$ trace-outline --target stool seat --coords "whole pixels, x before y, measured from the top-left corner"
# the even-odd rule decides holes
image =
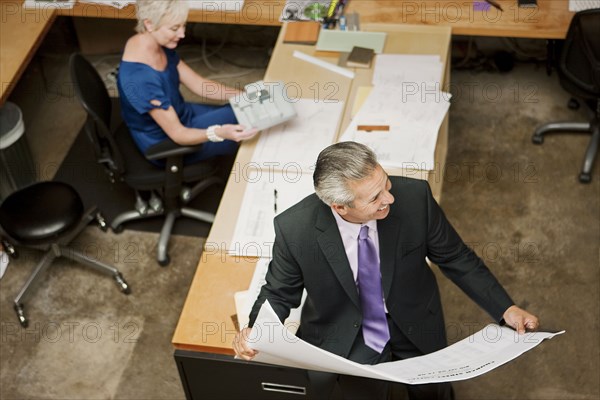
[[[84,212],[83,204],[77,192],[69,185],[59,182],[40,182],[27,187],[8,196],[0,206],[0,224],[7,233],[12,237],[23,243],[32,243],[42,241],[56,236],[76,226],[81,219]]]
[[[13,246],[24,246],[45,252],[18,294],[13,301],[13,308],[22,327],[28,327],[28,320],[25,315],[23,302],[33,286],[43,275],[57,257],[65,257],[104,274],[110,275],[124,294],[130,294],[130,287],[118,270],[114,267],[68,246],[93,220],[105,231],[107,226],[106,222],[97,207],[93,206],[84,212],[82,200],[76,190],[66,183],[56,182],[40,182],[19,190],[8,196],[0,205],[1,242],[13,257],[19,256]]]

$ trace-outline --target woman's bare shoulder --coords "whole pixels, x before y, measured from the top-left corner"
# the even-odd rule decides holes
[[[128,39],[125,46],[122,57],[123,61],[138,62],[149,64],[148,56],[149,52],[147,40],[143,35],[137,34]]]

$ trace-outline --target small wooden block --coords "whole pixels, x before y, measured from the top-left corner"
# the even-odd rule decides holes
[[[389,131],[390,127],[387,125],[358,125],[356,130],[363,131]]]
[[[287,23],[285,35],[283,41],[285,43],[307,44],[312,45],[316,43],[318,39],[321,28],[321,23],[313,21],[303,21],[301,22],[289,22]]]

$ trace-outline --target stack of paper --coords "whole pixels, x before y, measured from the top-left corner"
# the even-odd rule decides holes
[[[100,4],[100,5],[109,6],[119,9],[121,9],[131,4],[135,4],[135,0],[77,0],[81,3]]]
[[[376,57],[371,91],[342,136],[341,140],[350,140],[366,144],[375,151],[383,167],[401,167],[434,170],[434,153],[439,129],[449,108],[450,94],[441,90],[440,83],[443,72],[443,65],[438,55],[393,55],[384,54]]]
[[[75,3],[75,0],[24,0],[23,7],[27,9],[35,9],[39,10],[54,9],[72,9]]]

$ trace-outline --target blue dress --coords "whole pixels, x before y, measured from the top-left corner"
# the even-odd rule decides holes
[[[189,103],[185,102],[179,90],[180,81],[177,66],[180,60],[178,55],[174,50],[163,48],[167,57],[167,65],[164,71],[158,71],[146,64],[121,60],[117,82],[118,89],[121,100],[122,116],[130,131],[134,141],[143,153],[151,146],[164,140],[168,137],[160,127],[150,115],[149,111],[158,108],[167,109],[172,105],[183,126],[204,129],[215,124],[237,124],[237,120],[230,105],[220,106],[215,106]],[[234,154],[237,149],[237,143],[227,140],[221,142],[205,142],[199,152],[186,156],[185,163],[192,163],[220,155]]]

